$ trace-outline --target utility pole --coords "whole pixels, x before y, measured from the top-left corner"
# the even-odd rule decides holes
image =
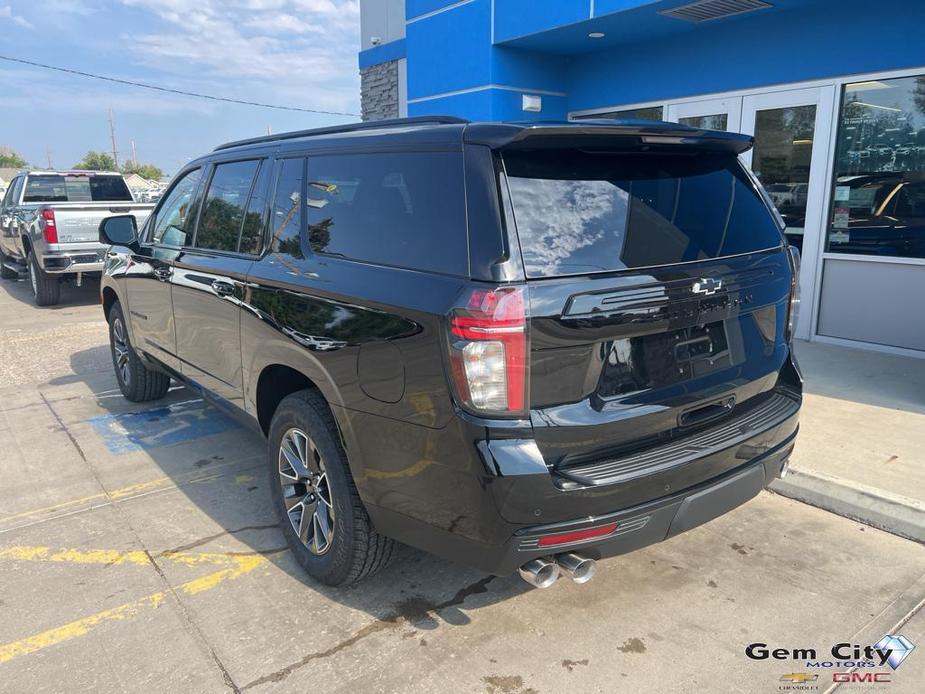
[[[132,160],[133,164],[137,166],[137,160],[135,142],[134,140],[131,140],[132,154]]]
[[[119,165],[113,121],[112,110],[110,107],[109,112],[109,125],[111,138],[112,148],[112,153],[115,166],[118,170]]]
[[[46,152],[48,169],[51,170],[54,168],[52,162],[51,151],[50,146],[46,145]]]

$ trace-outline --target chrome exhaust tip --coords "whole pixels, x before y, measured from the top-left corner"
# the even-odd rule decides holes
[[[555,562],[540,558],[531,560],[527,562],[519,568],[519,573],[522,579],[531,585],[537,588],[547,588],[553,585],[559,577],[560,569],[559,565]]]
[[[596,570],[596,563],[594,559],[588,558],[571,552],[558,555],[554,558],[562,571],[572,579],[575,583],[580,584],[586,583],[592,579]]]
[[[782,479],[786,478],[789,473],[790,461],[787,457],[781,464],[779,474],[780,478]]]

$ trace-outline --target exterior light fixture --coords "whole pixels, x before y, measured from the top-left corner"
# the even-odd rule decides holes
[[[542,109],[542,96],[537,95],[522,94],[522,110],[526,112],[540,112]]]

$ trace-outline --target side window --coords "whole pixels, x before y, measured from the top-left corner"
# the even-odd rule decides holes
[[[262,243],[270,177],[272,166],[265,160],[261,165],[258,176],[250,197],[242,228],[239,252],[248,254],[255,255],[260,253]]]
[[[3,204],[13,206],[17,205],[19,199],[25,176],[21,176],[14,179],[10,186]]]
[[[197,168],[186,173],[181,179],[177,181],[158,207],[149,239],[150,243],[179,247],[187,245],[188,235],[191,231],[191,209],[193,198],[199,183],[202,170]]]
[[[302,197],[305,159],[300,158],[282,160],[279,170],[272,208],[270,251],[299,258],[303,257],[301,246],[302,208]]]
[[[10,183],[4,194],[2,201],[0,201],[0,207],[4,207],[7,206],[12,198],[12,193],[14,188],[16,184],[17,179],[15,177]]]
[[[194,247],[211,250],[237,252],[248,199],[260,163],[257,159],[219,164],[215,166],[208,188],[194,243]]]
[[[309,157],[307,202],[309,243],[314,253],[336,255],[358,260],[409,268],[463,275],[468,272],[468,262],[462,154],[449,152],[357,154]]]

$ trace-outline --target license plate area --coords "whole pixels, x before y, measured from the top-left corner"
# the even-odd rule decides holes
[[[719,320],[704,325],[692,326],[660,333],[612,340],[602,343],[604,364],[597,394],[604,398],[620,396],[642,390],[673,385],[728,368],[732,365],[725,321]]]

